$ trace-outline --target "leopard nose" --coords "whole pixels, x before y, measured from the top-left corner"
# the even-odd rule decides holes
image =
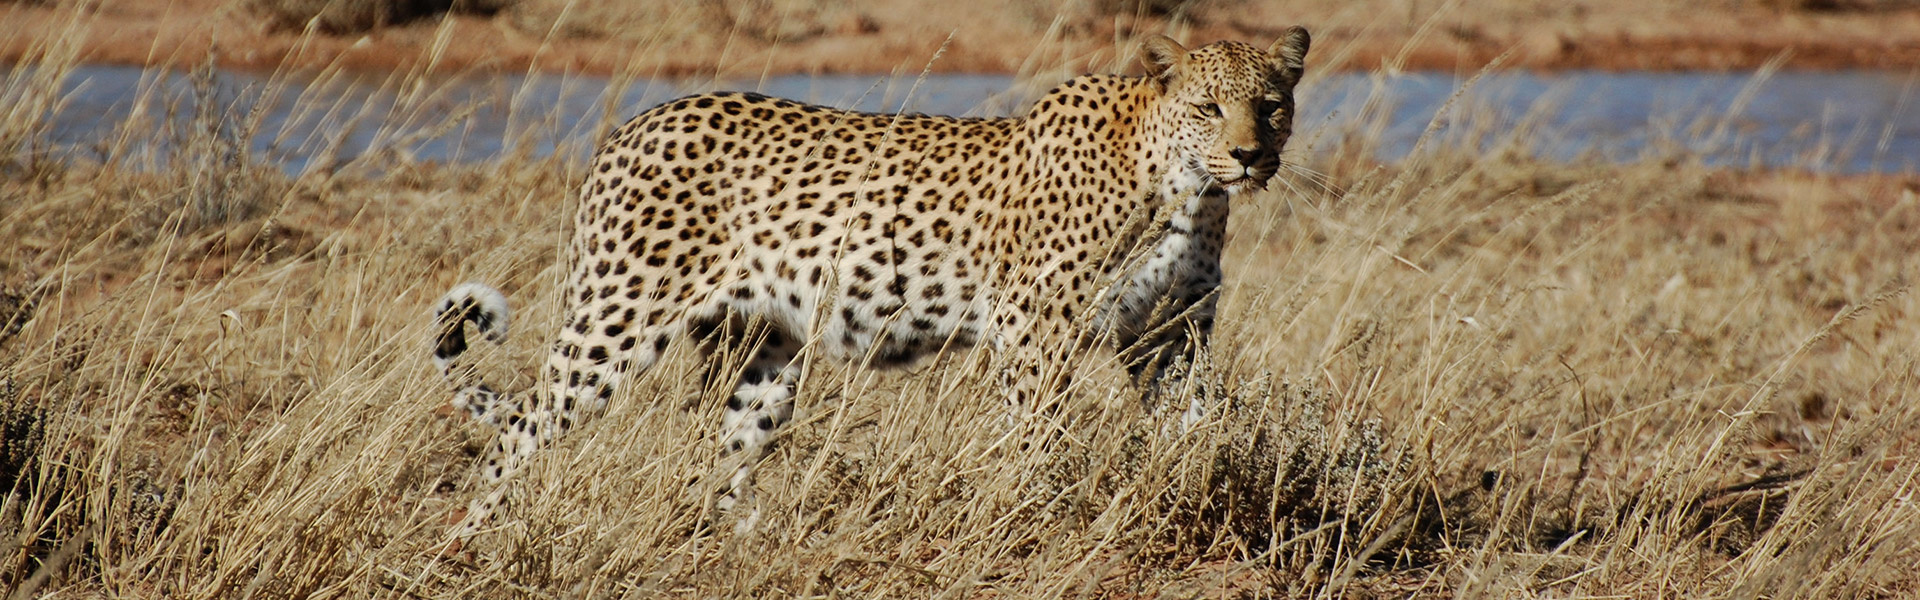
[[[1251,167],[1258,160],[1259,154],[1256,148],[1248,147],[1241,147],[1230,150],[1230,156],[1237,160],[1244,166]]]

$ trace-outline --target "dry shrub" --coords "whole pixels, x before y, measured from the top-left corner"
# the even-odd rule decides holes
[[[1161,497],[1169,513],[1191,515],[1174,521],[1170,533],[1178,536],[1217,535],[1224,529],[1256,553],[1334,522],[1349,529],[1342,533],[1379,535],[1387,525],[1404,516],[1381,510],[1407,484],[1411,462],[1406,441],[1390,438],[1381,421],[1329,406],[1330,394],[1309,384],[1275,383],[1269,376],[1242,383],[1220,410],[1220,424],[1201,430],[1199,456],[1212,456],[1212,460],[1187,466],[1195,472],[1174,478],[1187,485],[1169,488]]]
[[[701,3],[661,2],[604,3],[579,0],[518,0],[507,12],[514,27],[528,34],[564,38],[615,39],[641,41],[650,45],[717,44],[734,35],[764,43],[798,43],[829,34],[870,34],[876,25],[854,4],[821,0],[725,0]]]
[[[832,32],[841,33],[860,33],[864,22],[846,3],[829,0],[724,0],[714,5],[719,21],[729,29],[764,42],[800,42]]]
[[[1407,443],[1385,430],[1382,421],[1329,407],[1330,394],[1308,383],[1276,382],[1270,373],[1233,382],[1232,376],[1204,364],[1177,389],[1161,393],[1183,405],[1162,407],[1157,417],[1117,416],[1115,422],[1085,426],[1087,443],[1061,444],[1048,450],[1036,479],[1017,498],[1058,497],[1045,511],[1083,523],[1097,521],[1104,512],[1132,512],[1139,521],[1126,527],[1136,542],[1151,548],[1138,558],[1177,564],[1197,557],[1216,560],[1265,556],[1262,562],[1309,570],[1311,552],[1278,555],[1279,544],[1324,548],[1325,541],[1345,536],[1380,537],[1391,523],[1411,516],[1409,503],[1383,510],[1393,497],[1404,492],[1412,463]],[[1210,414],[1185,431],[1184,401],[1199,393]]]
[[[90,535],[101,523],[88,505],[100,498],[105,490],[85,473],[94,441],[78,435],[82,427],[67,420],[72,414],[55,408],[74,399],[75,387],[43,380],[19,378],[19,364],[6,364],[0,380],[0,485],[4,485],[4,500],[0,502],[0,537],[14,545],[10,556],[0,563],[0,580],[10,592],[32,594],[34,589],[49,583],[65,584],[70,575],[98,569],[99,563],[82,554]]]
[[[249,6],[267,18],[273,27],[298,30],[311,26],[323,33],[340,34],[363,32],[408,20],[422,15],[413,12],[415,3],[410,0],[249,0]]]
[[[9,178],[42,181],[64,170],[55,166],[49,158],[52,116],[68,101],[60,92],[60,83],[66,79],[80,59],[81,42],[85,37],[86,22],[81,18],[82,11],[71,11],[70,16],[61,23],[61,28],[44,37],[30,39],[22,56],[0,79],[0,174]]]
[[[1756,5],[1772,10],[1786,12],[1887,12],[1920,9],[1920,1],[1914,0],[1753,0]]]
[[[266,18],[273,27],[298,30],[311,26],[324,33],[337,34],[358,33],[448,13],[460,13],[490,15],[512,7],[517,0],[247,0],[249,7]]]
[[[178,116],[171,147],[197,149],[172,158],[181,165],[173,169],[175,189],[167,200],[157,203],[148,217],[157,227],[177,217],[179,227],[192,231],[224,226],[260,216],[272,208],[289,187],[287,177],[275,167],[259,164],[251,146],[259,133],[267,108],[271,105],[258,88],[228,89],[217,84],[210,59],[194,70],[191,76],[191,93],[177,98],[170,112]]]
[[[17,285],[0,286],[0,344],[3,344],[20,332],[33,317],[40,297],[36,290]]]
[[[45,451],[47,410],[38,403],[23,401],[17,386],[11,377],[0,381],[0,485],[9,490],[19,490],[24,483],[31,488],[31,481],[28,477],[38,465],[38,461]]]
[[[1151,17],[1192,16],[1197,12],[1226,0],[1089,0],[1089,6],[1096,14],[1112,16],[1147,16]]]
[[[618,3],[594,2],[586,0],[519,0],[505,11],[509,22],[521,32],[540,37],[632,40],[671,44],[683,41],[682,37],[694,34],[705,13],[715,9],[703,3],[646,2]]]

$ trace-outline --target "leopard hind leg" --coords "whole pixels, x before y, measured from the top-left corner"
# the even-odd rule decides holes
[[[725,360],[728,353],[746,357],[745,364],[738,371],[725,404],[720,441],[723,468],[733,469],[725,491],[717,500],[715,505],[722,513],[737,516],[735,532],[749,532],[757,523],[761,512],[754,504],[754,480],[758,464],[772,448],[779,431],[792,417],[794,397],[803,374],[800,358],[803,340],[786,329],[759,318],[746,318],[729,311],[724,316],[694,320],[690,328],[696,338],[703,339],[701,358],[708,362],[712,376],[728,377],[734,374]]]
[[[633,297],[612,293],[573,294],[575,300],[539,374],[541,384],[532,389],[503,394],[452,367],[443,367],[450,380],[470,380],[456,389],[454,403],[496,432],[479,469],[485,493],[471,502],[454,535],[463,540],[484,529],[505,503],[509,479],[518,474],[537,451],[604,411],[620,384],[631,373],[643,370],[658,362],[677,326],[654,315],[647,296]],[[455,324],[437,340],[434,360],[448,364],[464,350],[464,323],[473,322],[491,337],[505,332],[504,297],[484,286],[469,284],[458,287],[442,301],[441,320]]]

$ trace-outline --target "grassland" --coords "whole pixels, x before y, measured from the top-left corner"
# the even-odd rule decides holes
[[[501,528],[448,556],[448,521],[473,493],[470,462],[480,434],[445,412],[447,394],[426,357],[428,303],[460,280],[494,281],[519,303],[519,329],[484,361],[496,381],[523,383],[557,316],[558,247],[568,231],[578,160],[506,158],[486,164],[436,165],[385,152],[293,175],[243,149],[261,121],[231,105],[120,125],[80,158],[52,152],[43,116],[62,105],[54,83],[83,45],[55,30],[0,91],[0,473],[10,490],[0,508],[0,580],[9,596],[177,598],[316,597],[942,597],[1899,598],[1920,595],[1920,505],[1915,499],[1920,421],[1920,302],[1909,287],[1920,265],[1920,178],[1708,169],[1675,150],[1625,164],[1544,164],[1501,137],[1466,113],[1398,164],[1377,164],[1370,132],[1303,128],[1290,157],[1310,169],[1235,207],[1216,368],[1203,399],[1225,409],[1190,433],[1175,433],[1093,352],[1057,421],[1007,429],[988,375],[960,355],[895,373],[818,366],[798,400],[800,415],[762,471],[763,524],[754,534],[733,535],[688,485],[714,474],[719,401],[685,358],[667,361],[632,384],[609,412],[544,454],[521,483]],[[165,156],[140,150],[148,137],[181,149]],[[436,112],[400,107],[396,121]]]

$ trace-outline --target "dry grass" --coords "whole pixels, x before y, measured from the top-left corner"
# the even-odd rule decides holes
[[[448,397],[426,358],[427,304],[451,284],[475,278],[503,285],[525,316],[510,342],[485,361],[501,381],[523,380],[556,320],[557,247],[569,224],[576,161],[515,159],[477,166],[434,166],[383,155],[292,178],[234,148],[259,122],[230,102],[165,127],[129,122],[120,136],[159,129],[186,149],[164,160],[124,156],[108,142],[98,163],[47,159],[35,123],[60,103],[48,87],[72,56],[49,47],[37,71],[14,71],[0,98],[33,98],[0,124],[0,406],[0,481],[11,490],[0,507],[0,581],[10,594],[68,597],[1217,597],[1910,597],[1920,593],[1920,506],[1913,501],[1920,412],[1915,352],[1920,310],[1907,278],[1920,270],[1920,180],[1709,171],[1678,156],[1619,166],[1542,164],[1511,148],[1466,155],[1437,142],[1399,165],[1373,165],[1365,132],[1304,131],[1294,154],[1327,178],[1300,176],[1235,208],[1216,369],[1196,391],[1224,410],[1190,434],[1175,434],[1096,353],[1055,421],[1007,430],[989,377],[960,356],[889,374],[822,366],[803,387],[799,417],[762,472],[763,527],[751,535],[728,534],[688,484],[714,473],[719,399],[683,357],[644,374],[604,416],[541,455],[498,530],[477,540],[472,557],[439,557],[449,518],[469,497],[474,430],[440,414]]]

